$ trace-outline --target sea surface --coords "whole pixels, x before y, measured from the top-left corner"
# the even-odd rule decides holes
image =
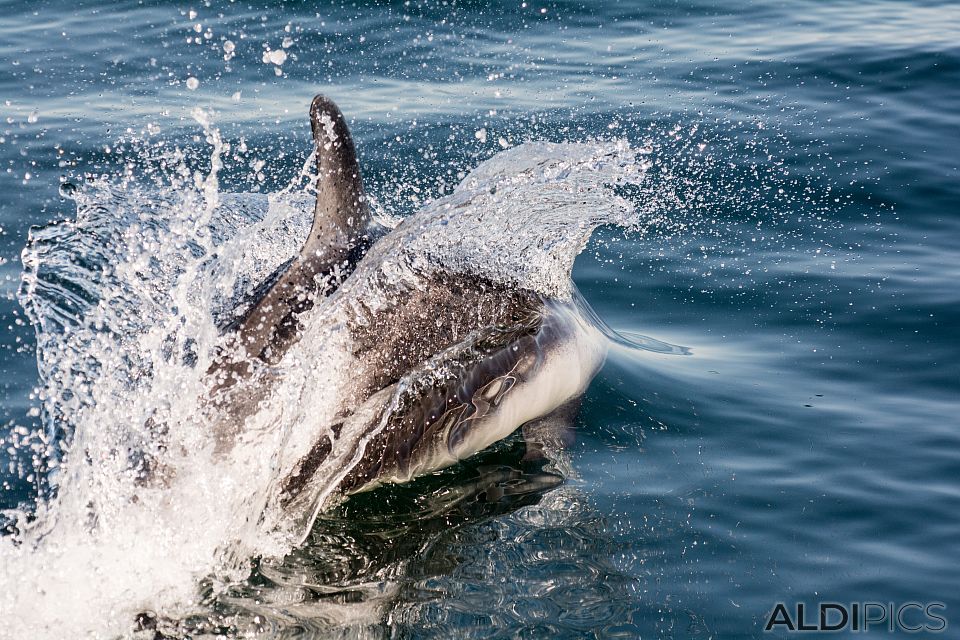
[[[788,638],[785,626],[763,630],[777,603],[814,610],[819,603],[940,603],[948,637],[960,630],[960,8],[955,2],[860,1],[700,2],[435,1],[312,3],[308,2],[0,2],[0,510],[1,637],[123,637],[137,625],[170,637],[577,638]],[[356,496],[321,516],[304,545],[285,555],[235,559],[229,580],[197,563],[185,582],[136,545],[178,533],[175,525],[119,530],[120,557],[101,562],[75,537],[63,553],[81,560],[62,566],[20,540],[32,521],[70,528],[48,512],[57,490],[48,475],[54,455],[91,408],[47,378],[59,362],[38,364],[38,344],[61,335],[26,312],[39,294],[22,284],[30,228],[76,218],[81,198],[123,192],[97,209],[119,226],[131,201],[152,202],[149,190],[252,195],[302,190],[301,170],[312,151],[307,106],[321,92],[335,99],[350,121],[368,190],[384,219],[401,218],[446,195],[480,163],[527,142],[620,144],[634,150],[644,177],[615,191],[635,208],[635,224],[600,228],[575,262],[573,280],[602,321],[634,342],[616,345],[586,394],[563,465],[564,478],[523,465],[523,440],[516,436],[442,473]],[[509,248],[509,229],[485,229],[492,261]],[[145,260],[189,248],[137,245],[135,228],[124,236]],[[44,582],[82,585],[56,601],[43,595]],[[97,602],[96,625],[54,610],[79,611]],[[154,581],[156,597],[123,598],[129,592]],[[194,540],[217,526],[184,521]],[[119,305],[131,319],[155,312]],[[120,394],[117,405],[145,400]]]

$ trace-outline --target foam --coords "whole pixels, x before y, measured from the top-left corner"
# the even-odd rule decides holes
[[[257,284],[296,252],[309,230],[312,204],[308,194],[287,191],[271,196],[221,193],[217,179],[223,143],[203,113],[197,115],[213,149],[211,173],[149,189],[130,182],[95,182],[76,192],[77,218],[34,231],[24,255],[23,303],[37,330],[43,409],[49,442],[66,444],[67,453],[53,474],[58,496],[40,508],[33,523],[19,517],[20,535],[0,539],[0,611],[31,613],[7,617],[0,633],[12,637],[110,637],[128,630],[137,612],[155,609],[176,617],[202,608],[197,585],[206,580],[214,593],[247,577],[251,556],[283,556],[299,538],[268,509],[281,474],[327,428],[349,383],[350,359],[341,326],[352,300],[374,306],[436,269],[473,274],[563,299],[572,296],[569,269],[596,225],[634,225],[633,208],[612,193],[613,185],[639,178],[644,169],[627,143],[527,144],[504,152],[479,166],[447,197],[428,204],[381,242],[336,295],[310,312],[311,331],[276,366],[260,373],[273,381],[258,409],[239,427],[236,444],[226,456],[216,456],[209,417],[201,404],[209,384],[204,375],[221,339],[219,328]],[[146,456],[159,461],[168,480],[160,486],[143,484],[136,464]],[[355,457],[352,451],[333,452],[343,474]]]

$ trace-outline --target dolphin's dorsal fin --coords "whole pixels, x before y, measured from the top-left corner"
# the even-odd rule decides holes
[[[344,260],[359,246],[363,245],[370,221],[369,210],[366,203],[355,147],[343,114],[332,100],[318,94],[313,100],[310,111],[311,126],[316,147],[317,193],[313,222],[310,234],[301,252],[301,258],[308,259],[333,253],[341,254]]]
[[[366,202],[355,148],[343,114],[332,100],[320,94],[314,98],[310,110],[311,126],[316,147],[317,195],[312,226],[308,237],[299,254],[272,276],[273,282],[240,319],[230,327],[235,333],[236,345],[242,349],[241,353],[232,355],[235,365],[229,368],[241,375],[248,368],[237,361],[252,357],[275,363],[299,337],[298,314],[312,307],[317,297],[327,294],[351,271],[367,247],[370,216]],[[219,369],[221,365],[216,364],[210,369]],[[220,383],[230,385],[229,379]]]

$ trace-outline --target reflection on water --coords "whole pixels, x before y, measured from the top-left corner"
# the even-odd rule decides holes
[[[140,617],[141,628],[160,637],[209,637],[258,633],[258,637],[427,638],[505,638],[592,634],[606,638],[636,638],[640,633],[676,627],[696,632],[696,617],[685,611],[674,612],[668,602],[647,602],[645,583],[620,567],[627,552],[635,563],[637,547],[616,542],[613,525],[574,479],[565,482],[560,468],[569,468],[567,457],[530,459],[528,445],[518,436],[456,467],[417,480],[406,486],[386,486],[354,496],[319,518],[306,544],[281,560],[260,560],[247,582],[215,595],[208,588],[204,610],[178,620],[156,619],[151,612]]]

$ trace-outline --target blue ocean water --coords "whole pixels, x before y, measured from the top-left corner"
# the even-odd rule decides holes
[[[570,450],[572,473],[561,487],[533,487],[497,501],[483,500],[492,467],[523,484],[514,440],[433,478],[356,497],[321,519],[306,546],[278,566],[257,563],[249,580],[203,603],[209,612],[184,623],[183,635],[256,632],[266,637],[761,637],[775,603],[944,603],[949,626],[960,625],[960,341],[960,218],[960,8],[951,2],[723,3],[689,2],[449,2],[250,3],[7,2],[0,20],[0,268],[2,272],[0,508],[28,507],[42,491],[41,421],[35,335],[17,297],[29,227],[74,216],[76,204],[60,195],[60,184],[106,174],[148,184],[155,178],[156,148],[202,149],[205,139],[190,110],[212,109],[215,125],[240,153],[221,173],[221,190],[266,193],[285,187],[311,152],[306,106],[317,91],[335,97],[351,122],[370,192],[392,215],[406,215],[449,190],[476,164],[526,140],[571,141],[625,139],[648,154],[655,195],[625,193],[651,221],[644,234],[601,229],[578,260],[573,278],[600,317],[614,328],[689,347],[689,357],[617,348],[587,393]],[[324,603],[377,601],[359,621],[335,623]],[[300,609],[278,604],[293,585],[311,585]],[[436,496],[459,488],[468,497],[450,509],[437,509]],[[256,623],[242,616],[261,605]],[[204,154],[189,160],[206,171]]]

